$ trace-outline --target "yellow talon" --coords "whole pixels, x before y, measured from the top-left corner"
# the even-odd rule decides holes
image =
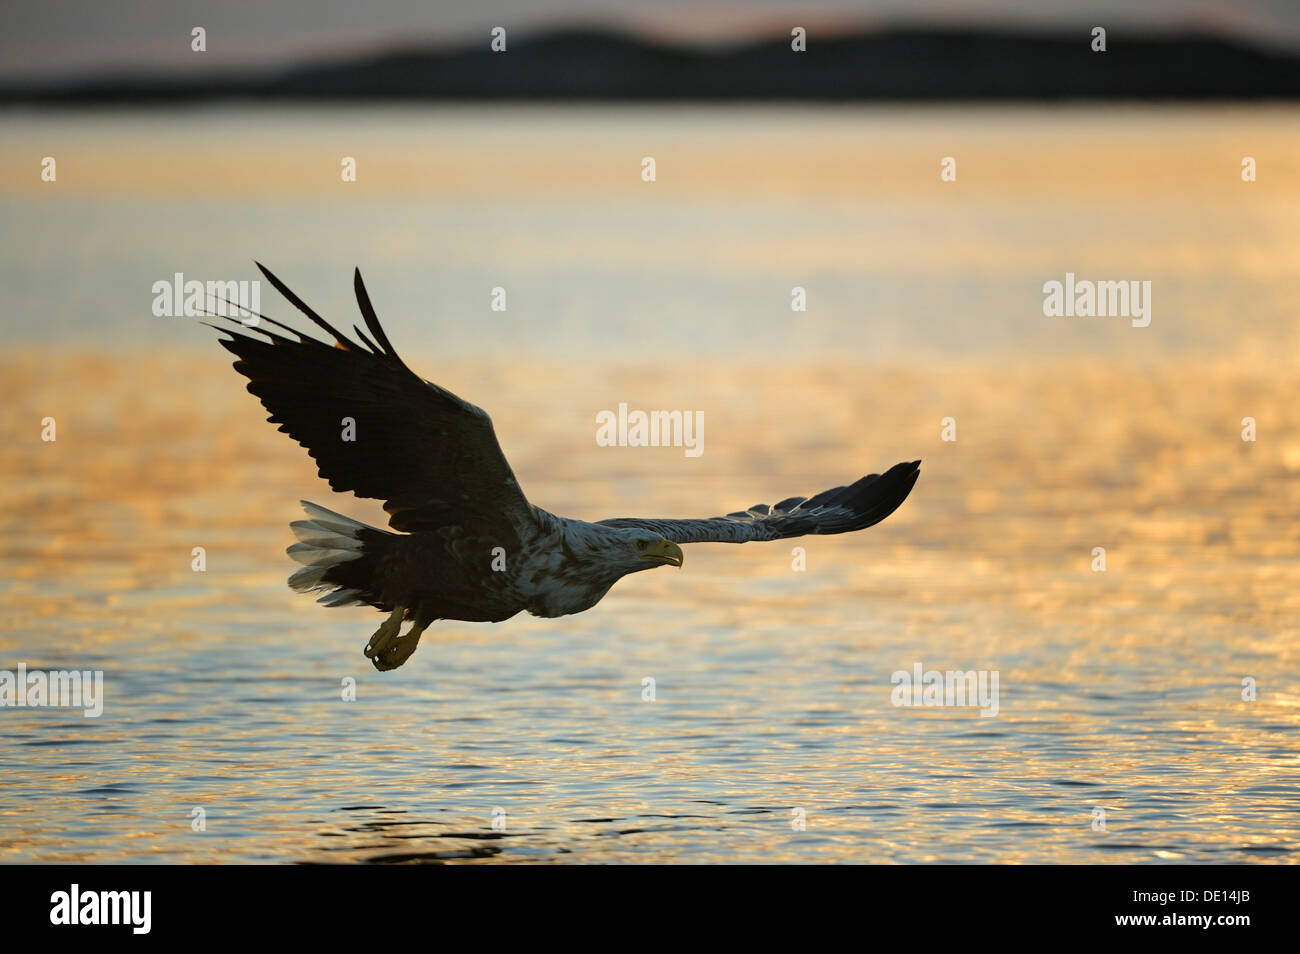
[[[412,655],[418,646],[424,628],[417,629],[413,626],[406,636],[393,640],[380,651],[371,657],[375,668],[380,671],[388,671],[399,667]]]
[[[386,650],[399,637],[401,624],[406,612],[406,608],[398,604],[387,619],[372,636],[363,650],[365,657],[373,659]]]

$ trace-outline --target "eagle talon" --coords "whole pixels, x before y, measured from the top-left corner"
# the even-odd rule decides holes
[[[377,671],[390,671],[401,666],[409,657],[411,653],[401,653],[399,644],[383,655],[373,657],[371,661]]]
[[[412,628],[406,636],[391,640],[382,651],[371,656],[372,663],[378,671],[388,671],[400,667],[415,651],[418,646],[423,629]]]
[[[372,660],[388,650],[391,645],[399,638],[401,625],[407,609],[400,605],[395,607],[387,619],[372,636],[363,650],[364,655]]]

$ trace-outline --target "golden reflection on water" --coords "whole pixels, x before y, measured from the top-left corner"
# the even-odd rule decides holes
[[[286,589],[288,528],[303,497],[378,523],[379,505],[330,495],[302,450],[275,432],[214,344],[211,354],[157,350],[126,361],[108,352],[11,351],[0,363],[6,430],[1,446],[3,665],[106,670],[106,712],[98,721],[47,709],[3,711],[0,861],[830,860],[861,861],[1294,861],[1300,838],[1294,800],[1300,763],[1300,444],[1298,376],[1219,357],[1138,364],[1080,357],[1024,364],[967,361],[914,366],[815,361],[611,365],[582,379],[558,362],[445,361],[416,349],[408,363],[489,408],[524,489],[537,504],[570,516],[702,516],[821,489],[903,459],[924,458],[921,482],[899,513],[862,535],[805,539],[807,572],[791,572],[791,544],[691,546],[684,566],[625,579],[593,612],[555,622],[520,618],[498,625],[441,623],[404,670],[377,675],[359,652],[377,618],[367,610],[325,610]],[[594,413],[605,407],[659,407],[666,389],[681,407],[705,410],[705,452],[596,447]],[[1001,671],[1001,713],[892,707],[889,676],[913,666]],[[55,417],[58,441],[41,442],[38,421]],[[1243,443],[1240,420],[1256,418],[1261,439]],[[357,679],[358,701],[340,701],[340,679]],[[958,420],[958,441],[939,440],[945,416]],[[1241,701],[1244,676],[1258,680],[1258,701]],[[194,546],[206,548],[207,572],[190,570]],[[194,807],[206,809],[207,832],[190,830]],[[643,677],[656,679],[657,701],[641,701]],[[807,831],[791,831],[792,808],[806,810]],[[1096,546],[1106,547],[1106,573],[1091,571]],[[1090,829],[1097,806],[1107,810],[1107,831]]]
[[[0,249],[7,264],[0,456],[0,667],[103,668],[107,698],[101,719],[56,710],[0,709],[0,861],[704,861],[1294,862],[1300,843],[1300,526],[1299,381],[1300,145],[1293,107],[998,109],[244,110],[0,116]],[[362,609],[327,610],[287,590],[289,529],[301,497],[380,523],[379,504],[330,495],[304,452],[276,432],[206,332],[148,318],[146,288],[176,270],[241,278],[256,254],[327,314],[361,261],[391,336],[411,366],[487,409],[529,498],[565,516],[703,516],[827,488],[901,460],[924,458],[921,480],[902,510],[866,533],[771,544],[690,546],[684,567],[635,575],[590,612],[562,620],[436,625],[404,669],[378,675],[360,653],[378,617]],[[1152,327],[1039,319],[1038,287],[1070,269],[1087,276],[1156,280]],[[619,406],[703,410],[705,453],[596,446],[595,413]],[[997,669],[1001,711],[894,708],[889,676],[920,661],[928,669]],[[518,276],[522,302],[485,341],[465,302],[502,273]],[[785,295],[796,282],[810,285],[810,310],[792,323]],[[361,145],[359,182],[340,188],[337,161]],[[32,175],[32,156],[59,156],[57,186]],[[958,182],[938,184],[937,162],[959,156]],[[637,175],[647,148],[660,160],[653,187]],[[1259,182],[1241,183],[1240,160],[1259,157]],[[43,417],[57,419],[57,442],[39,440]],[[791,571],[793,545],[806,548],[807,571]],[[1241,441],[1242,418],[1257,421],[1258,441]],[[957,441],[940,440],[944,417],[957,420]],[[1242,701],[1242,678],[1258,681],[1257,701]],[[657,701],[642,702],[643,678],[656,679]]]

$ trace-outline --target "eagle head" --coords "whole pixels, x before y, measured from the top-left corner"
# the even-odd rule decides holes
[[[626,531],[632,536],[629,542],[635,562],[630,572],[666,565],[681,567],[684,561],[683,551],[678,545],[653,532],[639,531]]]
[[[652,530],[640,528],[616,528],[572,521],[566,528],[564,549],[570,560],[588,568],[588,572],[614,580],[626,575],[664,565],[682,566],[684,557],[681,547]]]
[[[655,532],[644,529],[618,529],[602,527],[599,542],[593,555],[606,569],[619,577],[665,565],[682,567],[684,556],[681,547]]]

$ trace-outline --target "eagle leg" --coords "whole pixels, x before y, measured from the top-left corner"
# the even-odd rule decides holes
[[[418,622],[413,624],[405,636],[394,639],[390,642],[379,652],[372,656],[372,662],[378,671],[387,671],[400,667],[415,651],[422,635],[429,624],[420,625]]]
[[[390,646],[399,636],[400,630],[407,608],[397,604],[389,617],[371,637],[363,651],[366,657],[373,659]]]

